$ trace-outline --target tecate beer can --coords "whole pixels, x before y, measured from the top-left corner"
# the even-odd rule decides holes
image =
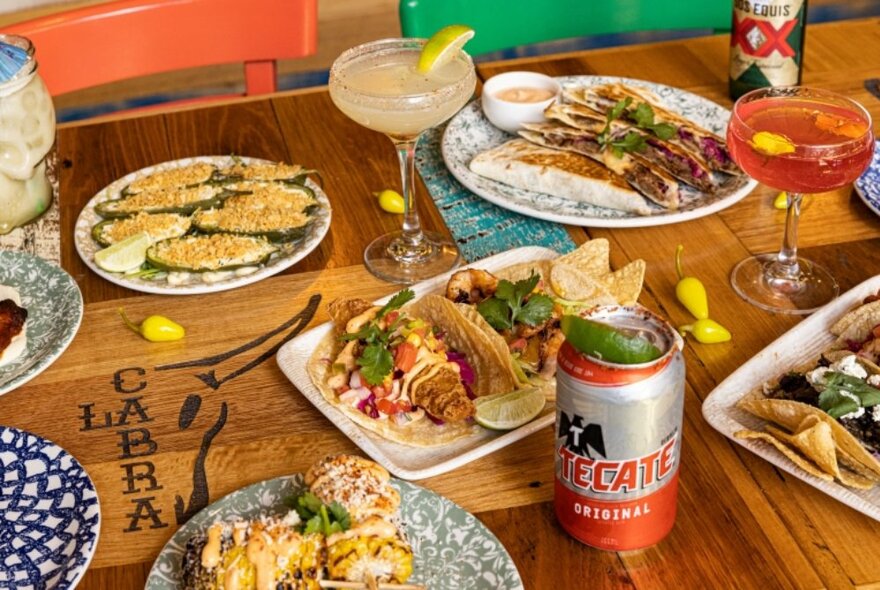
[[[668,323],[642,307],[605,306],[593,311],[588,318],[629,331],[636,331],[654,343],[664,353],[657,359],[647,363],[632,365],[612,364],[580,353],[567,341],[558,352],[555,469],[555,510],[562,527],[581,542],[601,549],[619,551],[643,548],[657,543],[670,532],[675,521],[681,444],[685,375],[681,337]]]

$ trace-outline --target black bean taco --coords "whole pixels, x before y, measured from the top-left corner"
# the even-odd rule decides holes
[[[480,427],[474,424],[474,398],[517,390],[518,382],[511,369],[484,333],[462,317],[451,302],[439,296],[430,295],[413,302],[413,292],[404,289],[382,307],[361,299],[337,299],[328,306],[335,328],[318,345],[307,366],[310,377],[325,399],[359,425],[390,440],[415,446],[436,446],[476,433]]]

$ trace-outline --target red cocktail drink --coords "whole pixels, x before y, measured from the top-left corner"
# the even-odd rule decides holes
[[[744,95],[736,102],[728,128],[727,137],[731,155],[738,165],[751,177],[772,187],[788,192],[788,208],[783,246],[778,253],[755,256],[740,262],[731,272],[731,282],[736,292],[747,301],[770,311],[786,313],[809,313],[834,298],[838,292],[837,283],[827,270],[797,256],[797,225],[802,197],[806,193],[820,193],[840,188],[854,181],[870,163],[874,147],[871,117],[861,105],[845,97],[826,91],[801,87],[776,87],[757,90]]]
[[[873,149],[873,141],[869,129],[870,124],[863,111],[814,100],[778,97],[768,97],[743,104],[738,117],[729,125],[728,138],[731,154],[743,170],[753,178],[772,187],[792,192],[816,193],[834,190],[854,181],[870,162]],[[753,138],[760,133],[764,134],[755,142]]]

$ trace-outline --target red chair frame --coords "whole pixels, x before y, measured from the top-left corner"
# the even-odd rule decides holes
[[[204,66],[240,62],[244,64],[246,96],[275,92],[277,85],[277,60],[299,58],[314,54],[317,49],[317,0],[120,0],[63,12],[7,26],[1,32],[26,36],[34,43],[40,74],[53,96],[116,81],[158,73]]]

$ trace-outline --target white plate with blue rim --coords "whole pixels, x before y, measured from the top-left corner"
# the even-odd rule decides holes
[[[0,251],[0,284],[14,288],[20,295],[23,307],[27,310],[28,315],[25,327],[27,344],[26,350],[9,364],[0,367],[0,395],[17,388],[35,377],[51,365],[66,349],[77,333],[83,314],[83,302],[81,293],[74,279],[61,268],[36,256],[22,252]]]
[[[715,213],[733,205],[748,195],[758,183],[745,176],[735,177],[719,174],[720,188],[712,195],[682,184],[682,202],[677,210],[669,210],[658,207],[653,215],[642,215],[598,206],[587,203],[518,188],[478,175],[470,170],[469,165],[474,156],[502,144],[515,137],[493,126],[484,115],[479,98],[466,106],[447,124],[441,145],[443,159],[451,174],[471,192],[501,207],[529,216],[548,221],[580,226],[621,228],[662,225],[687,221]],[[610,83],[621,83],[646,90],[654,94],[661,105],[718,135],[724,136],[730,114],[729,110],[701,96],[671,86],[640,80],[610,76],[566,76],[555,78],[564,89],[579,86],[592,86]]]
[[[95,487],[82,465],[61,447],[37,435],[11,427],[0,427],[0,588],[13,588],[17,590],[68,590],[74,588],[85,573],[97,546],[100,528],[100,507]]]
[[[880,140],[875,142],[875,148],[872,160],[866,171],[854,182],[856,191],[862,200],[876,215],[880,216]]]

